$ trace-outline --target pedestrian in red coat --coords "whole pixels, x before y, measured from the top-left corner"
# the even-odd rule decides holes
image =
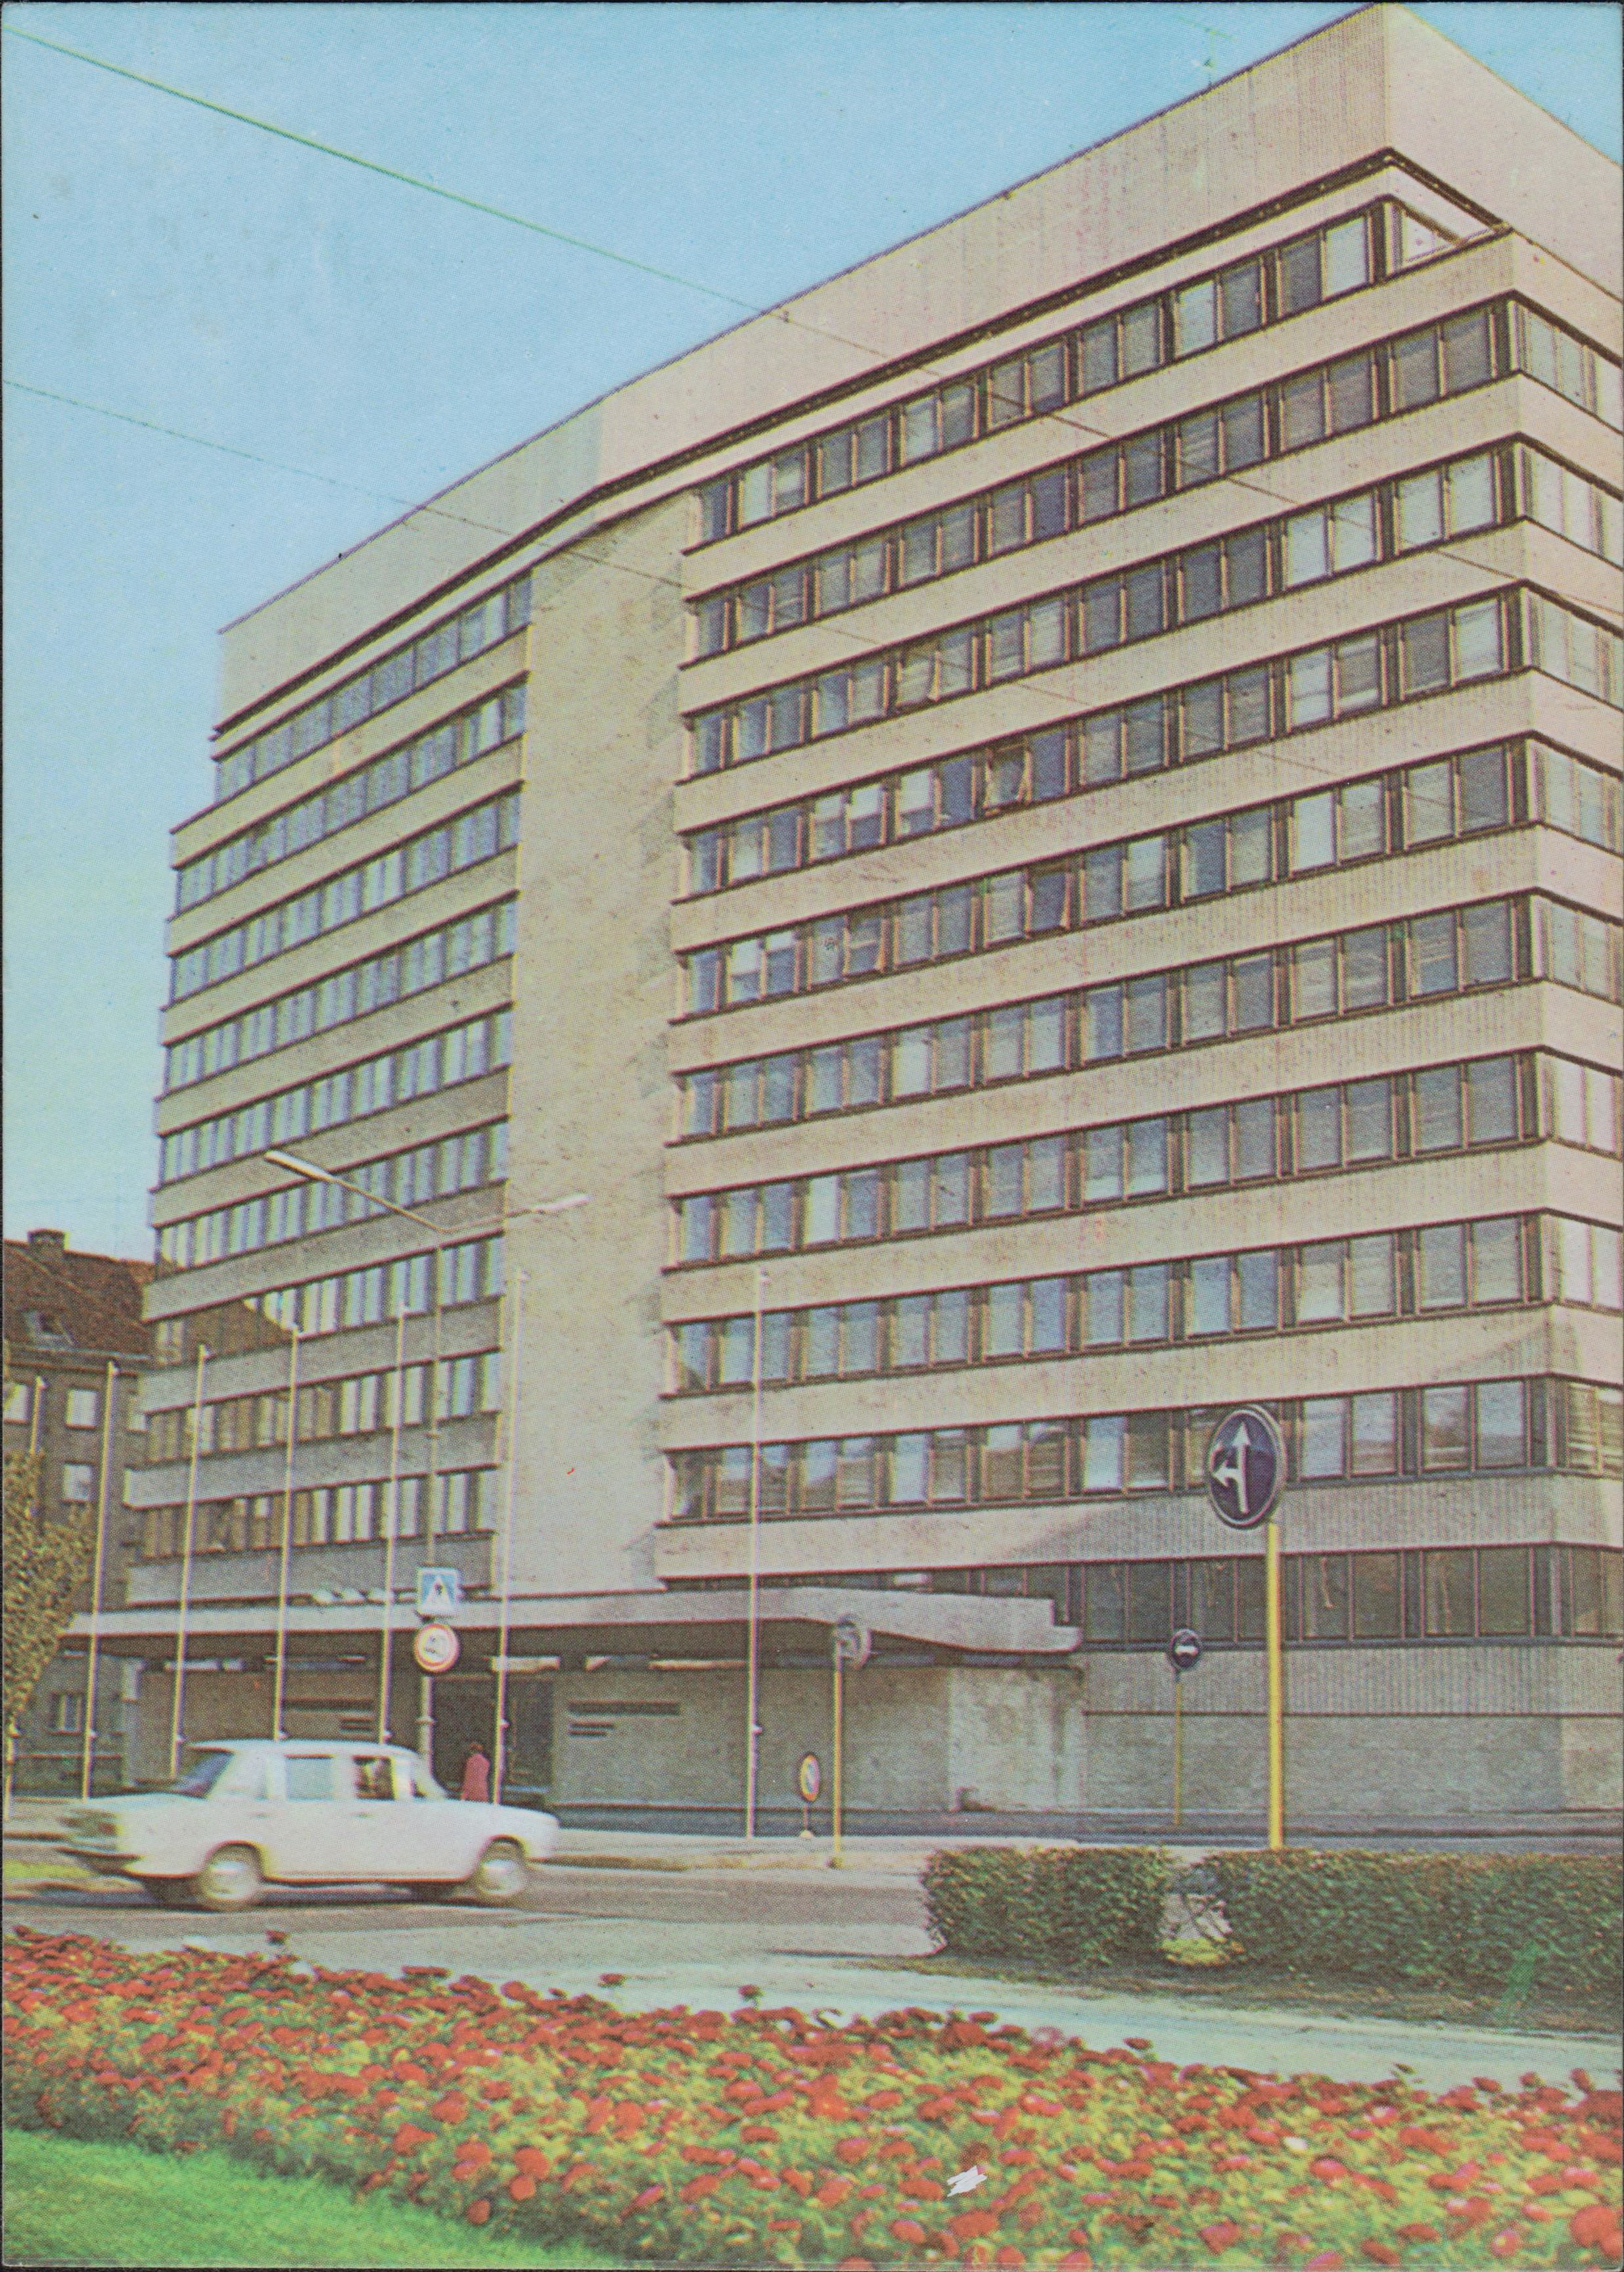
[[[476,1741],[468,1752],[464,1768],[459,1795],[462,1801],[482,1804],[489,1802],[489,1762],[483,1745]]]

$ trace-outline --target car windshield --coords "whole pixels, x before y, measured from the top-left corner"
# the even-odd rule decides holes
[[[210,1750],[200,1753],[170,1788],[173,1795],[201,1798],[208,1796],[231,1760],[231,1753],[225,1750]]]
[[[411,1770],[413,1796],[420,1799],[445,1800],[449,1795],[428,1770],[421,1760],[414,1757],[411,1763]]]

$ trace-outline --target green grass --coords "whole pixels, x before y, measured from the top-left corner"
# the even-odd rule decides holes
[[[376,2199],[361,2203],[324,2179],[265,2175],[215,2151],[178,2158],[123,2142],[86,2141],[8,2126],[5,2138],[4,2262],[8,2267],[281,2267],[612,2268],[615,2260],[586,2248],[527,2246],[514,2238],[492,2238],[406,2203]]]

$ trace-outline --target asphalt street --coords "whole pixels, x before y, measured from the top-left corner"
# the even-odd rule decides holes
[[[265,1948],[267,1932],[281,1933],[294,1959],[329,1967],[394,1970],[411,1964],[575,1992],[610,1993],[626,2008],[674,2005],[732,2010],[744,1984],[760,1986],[766,2002],[855,2015],[914,2005],[935,2010],[988,2008],[1026,2028],[1053,2027],[1102,2049],[1133,2037],[1150,2039],[1162,2058],[1282,2073],[1315,2072],[1349,2081],[1377,2081],[1401,2065],[1425,2087],[1444,2089],[1486,2073],[1509,2079],[1530,2068],[1558,2080],[1577,2065],[1609,2077],[1619,2068],[1619,2044],[1603,2037],[1541,2036],[1326,2014],[1207,2007],[1171,1996],[1131,1996],[1071,1984],[1047,1986],[912,1971],[905,1962],[930,1953],[919,1885],[895,1870],[589,1869],[555,1864],[534,1874],[531,1894],[514,1910],[420,1904],[387,1892],[275,1893],[246,1916],[162,1912],[116,1884],[83,1894],[42,1890],[8,1903],[8,1917],[40,1931],[86,1932],[137,1949],[194,1946],[238,1953]],[[612,1992],[599,1987],[606,1971],[625,1976]]]

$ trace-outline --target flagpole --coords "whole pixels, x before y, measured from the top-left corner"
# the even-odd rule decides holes
[[[292,1533],[300,1331],[295,1325],[290,1331],[282,1527],[279,1553],[272,1733],[276,1741],[284,1737],[283,1716],[287,1666],[287,1619]]]
[[[511,1569],[516,1519],[518,1433],[522,1340],[522,1319],[525,1273],[515,1271],[509,1331],[513,1338],[507,1432],[506,1499],[496,1670],[491,1795],[493,1803],[500,1804],[507,1761],[506,1708],[511,1620]]]
[[[753,1341],[751,1450],[749,1494],[749,1569],[746,1782],[744,1835],[747,1841],[755,1840],[758,1774],[760,1661],[759,1609],[760,1573],[760,1493],[764,1309],[766,1275],[764,1269],[757,1269]]]
[[[197,1354],[196,1380],[192,1412],[182,1568],[177,1607],[175,1664],[173,1685],[168,1773],[172,1782],[177,1776],[183,1724],[190,1583],[193,1552],[197,1469],[201,1448],[203,1397],[209,1353],[206,1345],[199,1343]]]
[[[96,1681],[100,1636],[100,1618],[104,1569],[108,1479],[111,1454],[112,1424],[118,1375],[115,1361],[108,1360],[105,1381],[98,1517],[90,1608],[86,1685],[81,1762],[81,1798],[87,1802],[92,1793],[95,1731]]]
[[[381,1628],[377,1740],[381,1745],[389,1742],[392,1634],[392,1611],[396,1543],[399,1531],[400,1472],[400,1443],[404,1406],[406,1306],[403,1292],[397,1319],[397,1348],[392,1394],[391,1454]]]

